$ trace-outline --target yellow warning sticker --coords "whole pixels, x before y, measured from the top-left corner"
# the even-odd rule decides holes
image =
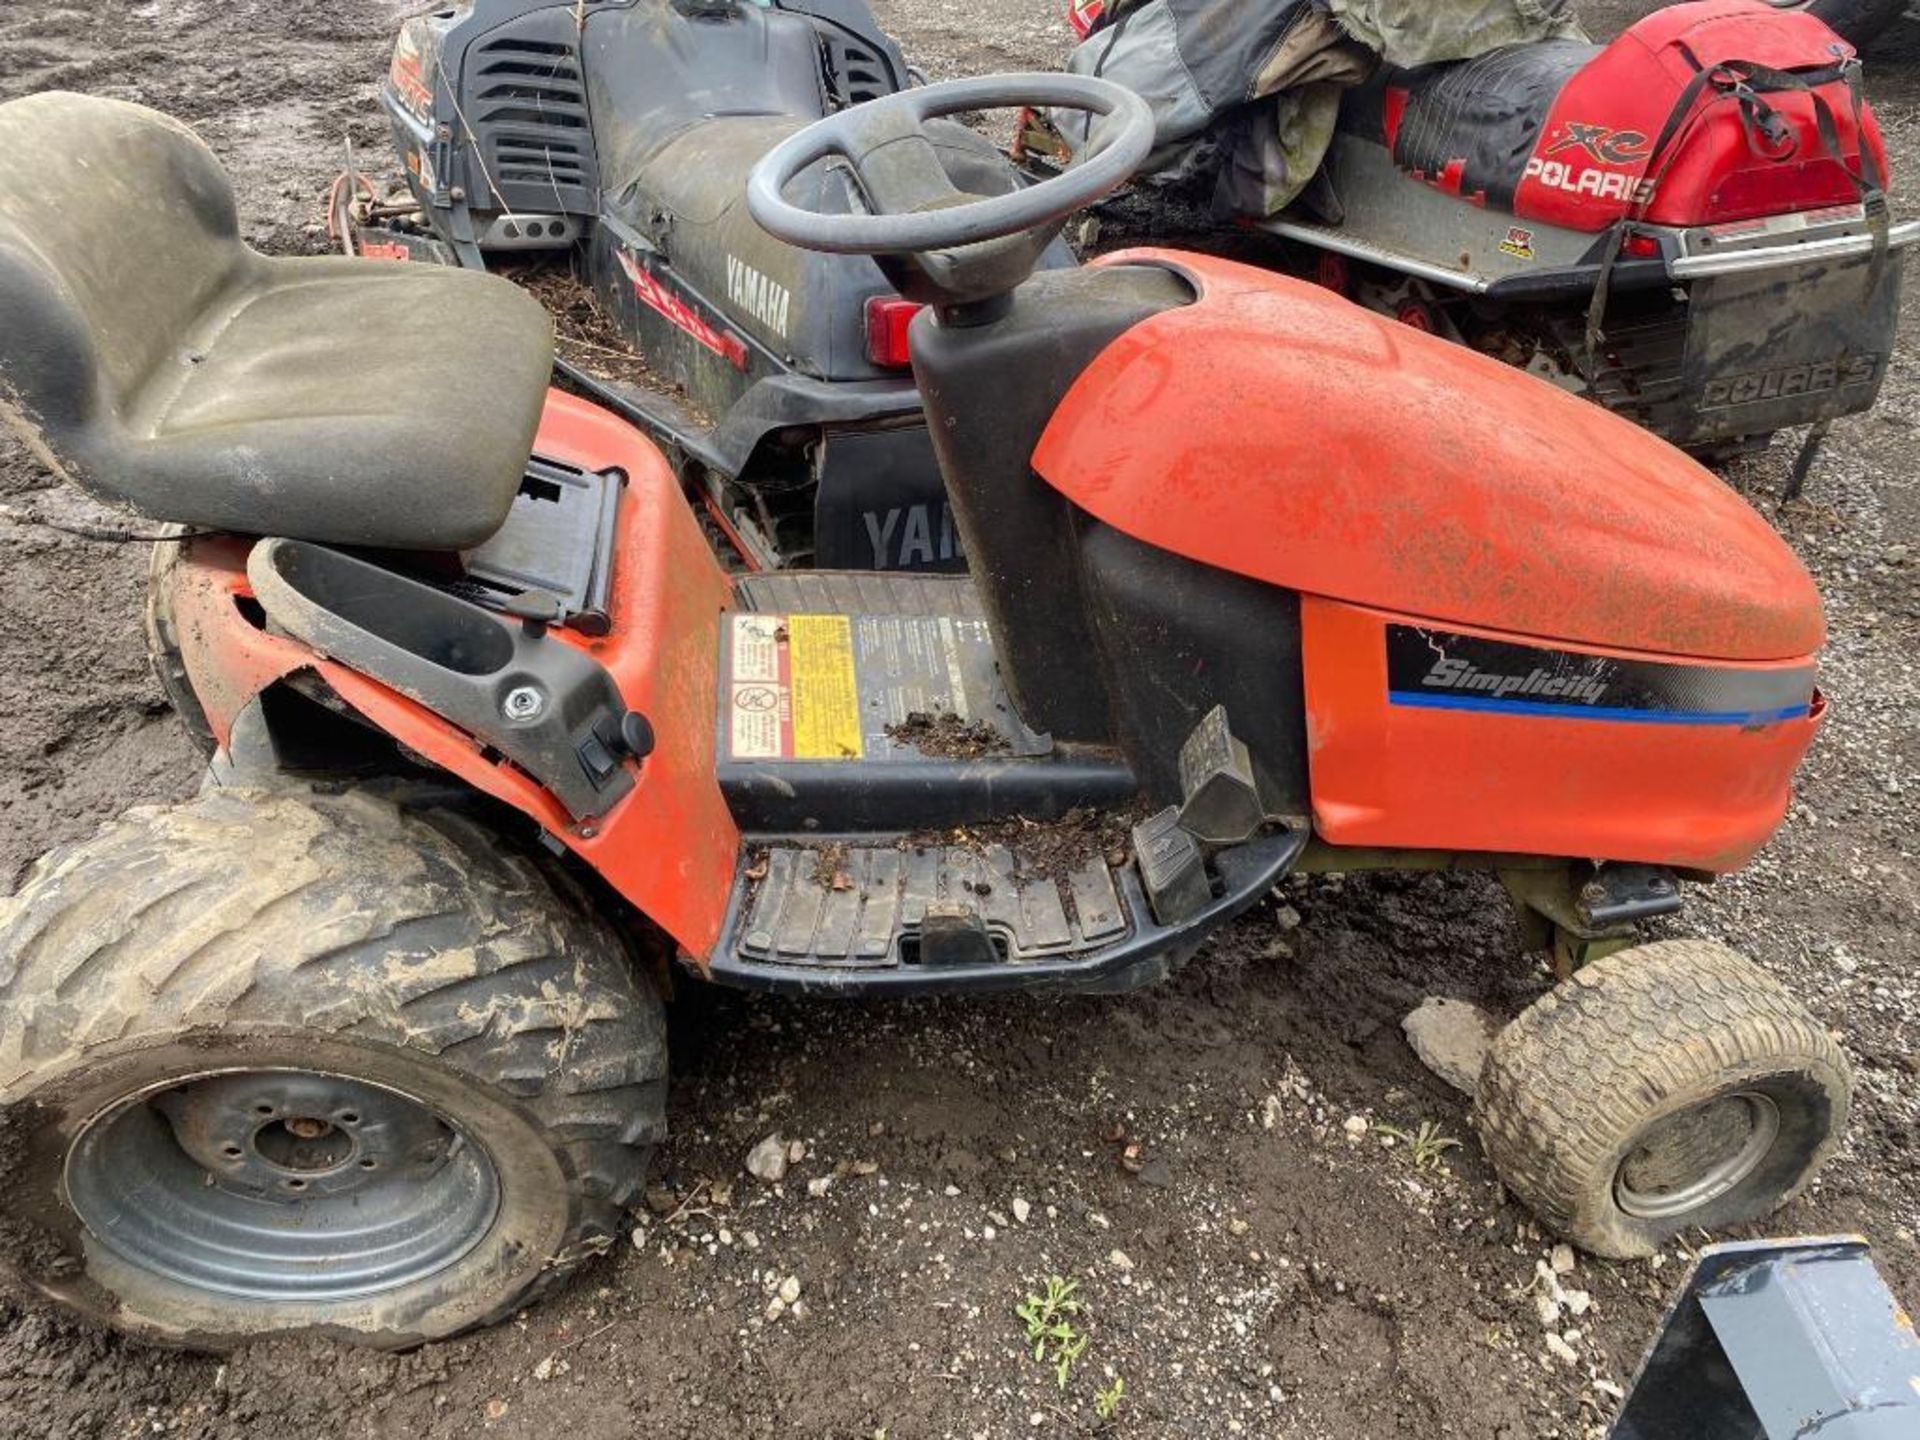
[[[865,757],[851,622],[843,615],[791,615],[787,619],[792,704],[793,756],[803,759],[860,759]]]

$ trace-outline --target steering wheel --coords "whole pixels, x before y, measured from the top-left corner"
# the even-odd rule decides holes
[[[746,183],[750,214],[771,236],[809,250],[872,255],[908,255],[945,250],[1047,227],[1118,188],[1137,171],[1153,145],[1155,129],[1150,106],[1131,90],[1109,81],[1076,75],[1032,73],[971,78],[911,89],[856,105],[811,123],[770,150],[754,167]],[[1077,161],[1059,175],[1003,195],[984,199],[954,187],[925,128],[927,121],[973,110],[1041,105],[1084,111],[1099,117]],[[870,213],[833,214],[803,209],[785,199],[785,187],[807,167],[831,155],[848,161]]]

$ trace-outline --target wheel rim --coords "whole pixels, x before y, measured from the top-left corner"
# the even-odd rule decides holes
[[[1687,1214],[1731,1191],[1755,1172],[1773,1146],[1780,1129],[1779,1110],[1771,1098],[1756,1092],[1742,1092],[1716,1098],[1668,1117],[1652,1128],[1622,1162],[1615,1177],[1616,1200],[1623,1212],[1643,1219],[1668,1219]]]
[[[327,1301],[394,1290],[446,1268],[473,1250],[490,1230],[499,1209],[499,1175],[485,1150],[431,1106],[397,1089],[301,1069],[210,1072],[171,1081],[121,1100],[90,1120],[70,1149],[65,1172],[69,1202],[96,1242],[134,1266],[213,1294],[271,1301]]]

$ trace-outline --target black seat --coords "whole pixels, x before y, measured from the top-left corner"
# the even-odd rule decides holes
[[[1516,192],[1560,94],[1572,77],[1602,53],[1602,46],[1564,39],[1500,47],[1476,58],[1404,70],[1384,69],[1345,102],[1365,112],[1358,132],[1385,141],[1386,113],[1396,109],[1402,114],[1390,145],[1399,168],[1441,182],[1496,209],[1511,212]]]
[[[240,241],[234,193],[213,155],[185,126],[141,106],[54,92],[0,104],[0,410],[45,462],[88,489],[160,519],[256,534],[379,547],[452,550],[481,543],[505,521],[532,445],[551,366],[551,324],[539,303],[506,281],[459,270],[334,258],[267,259]]]

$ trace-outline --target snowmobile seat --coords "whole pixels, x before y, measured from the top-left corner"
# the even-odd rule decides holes
[[[1603,52],[1599,45],[1556,40],[1500,48],[1473,59],[1406,69],[1385,68],[1348,103],[1369,111],[1376,124],[1359,128],[1390,145],[1397,165],[1454,193],[1478,197],[1490,207],[1511,212],[1519,183],[1548,123],[1550,113],[1569,80]]]
[[[505,522],[528,458],[550,375],[552,334],[544,308],[509,282],[470,272],[332,257],[265,258],[240,240],[235,192],[211,152],[185,126],[141,106],[67,93],[46,93],[0,104],[0,412],[58,474],[158,519],[254,534],[397,549],[453,550],[481,543]]]

